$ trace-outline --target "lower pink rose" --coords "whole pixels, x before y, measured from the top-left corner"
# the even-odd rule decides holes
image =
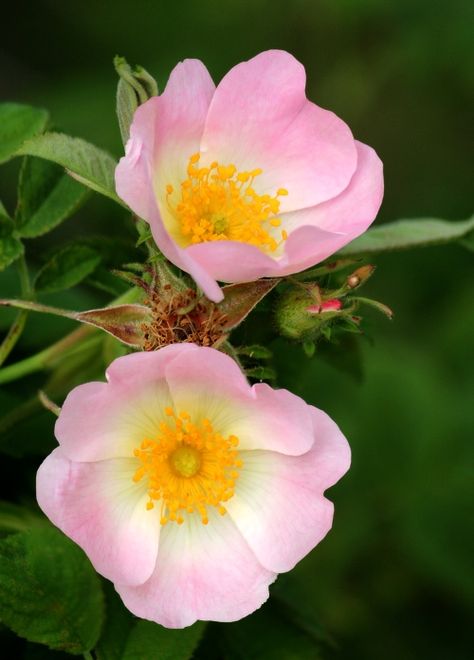
[[[285,390],[274,390],[264,383],[250,386],[234,360],[214,349],[179,343],[151,353],[138,353],[119,358],[109,366],[106,383],[88,383],[75,388],[67,397],[55,427],[59,446],[42,464],[37,475],[37,501],[50,520],[84,549],[97,571],[112,581],[127,607],[136,615],[170,627],[185,627],[197,620],[234,621],[252,613],[268,598],[268,588],[279,572],[288,571],[324,537],[332,525],[333,506],[322,494],[346,472],[350,463],[350,448],[338,427],[326,414]]]

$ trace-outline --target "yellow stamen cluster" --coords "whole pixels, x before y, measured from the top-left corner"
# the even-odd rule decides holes
[[[285,188],[279,188],[273,197],[267,194],[260,195],[255,192],[252,182],[263,172],[260,168],[249,171],[238,172],[234,164],[222,165],[215,161],[207,167],[199,167],[200,153],[191,155],[187,168],[188,178],[181,183],[181,199],[174,208],[170,198],[174,191],[172,184],[166,184],[167,201],[171,212],[178,221],[183,243],[187,245],[210,241],[229,240],[242,242],[254,245],[267,252],[274,252],[287,236],[286,231],[281,230],[281,241],[275,238],[275,229],[281,226],[281,220],[277,216],[280,206],[279,197],[289,194]]]
[[[165,413],[169,420],[160,423],[157,435],[154,439],[144,439],[139,447],[133,451],[139,465],[133,477],[134,483],[146,478],[149,498],[146,509],[154,509],[156,500],[161,502],[161,525],[173,520],[182,525],[184,512],[199,514],[204,525],[208,523],[207,507],[216,507],[221,516],[227,512],[223,504],[233,496],[238,470],[243,465],[236,450],[239,440],[234,434],[226,438],[214,430],[209,419],[203,419],[198,423],[193,423],[188,412],[177,413],[170,407],[166,407]]]

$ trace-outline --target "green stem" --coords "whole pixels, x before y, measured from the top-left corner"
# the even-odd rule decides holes
[[[57,362],[57,358],[69,357],[88,346],[81,341],[96,331],[93,327],[87,326],[82,326],[48,348],[30,357],[4,368],[0,370],[0,385],[4,384],[41,370],[54,368]]]
[[[22,333],[25,326],[28,315],[28,311],[22,310],[17,316],[10,328],[0,347],[0,366],[3,364],[13,349]],[[17,262],[22,296],[24,298],[29,298],[32,293],[26,261],[24,255],[21,255]]]
[[[84,654],[83,652],[83,658],[86,660],[94,660],[93,657],[92,653],[88,651],[87,650]]]

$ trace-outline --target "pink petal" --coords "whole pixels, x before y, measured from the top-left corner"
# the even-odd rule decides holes
[[[350,452],[347,442],[335,423],[323,412],[312,407],[315,440],[313,448],[307,453],[300,456],[286,456],[273,452],[242,452],[243,467],[237,481],[235,496],[225,504],[229,514],[260,562],[268,569],[277,572],[288,571],[320,542],[331,528],[333,516],[333,505],[323,495],[324,490],[334,484],[349,468]]]
[[[170,362],[166,368],[166,378],[175,407],[201,417],[210,419],[215,429],[225,435],[237,435],[240,449],[267,449],[295,455],[308,451],[313,443],[313,430],[310,409],[302,399],[285,390],[274,390],[266,384],[258,384],[251,387],[233,359],[215,349],[196,347],[194,351],[186,353]]]
[[[136,110],[130,130],[130,137],[126,147],[126,156],[122,158],[116,171],[117,194],[139,215],[149,221],[156,212],[155,186],[163,187],[170,181],[186,179],[186,166],[190,155],[198,151],[208,109],[215,87],[205,66],[198,60],[185,60],[174,68],[164,91],[160,96],[151,98]]]
[[[61,448],[57,448],[44,461],[37,472],[37,497],[40,507],[52,522],[84,549],[97,571],[109,579],[131,585],[144,583],[152,573],[156,562],[160,529],[159,512],[146,510],[147,497],[144,485],[133,483],[132,479],[137,463],[132,459],[114,459],[91,463],[76,463],[68,461]]]
[[[289,195],[281,199],[282,212],[315,205],[336,196],[347,186],[356,166],[356,154],[353,137],[347,125],[334,114],[317,106],[305,98],[305,69],[291,54],[278,50],[270,50],[234,67],[219,84],[210,105],[200,149],[209,161],[216,160],[225,164],[234,163],[239,170],[261,168],[263,172],[254,184],[259,193],[267,192],[274,194],[279,187],[287,188]]]
[[[332,254],[364,232],[375,219],[383,198],[383,166],[375,151],[366,145],[357,141],[358,161],[357,169],[348,187],[338,197],[317,206],[293,213],[281,215],[282,225],[291,232],[285,246],[285,257],[281,263],[281,273],[286,274],[297,272],[318,263]]]
[[[257,247],[249,244],[231,241],[216,241],[214,242],[206,242],[190,246],[186,251],[191,258],[217,280],[230,283],[239,282],[248,282],[265,277],[269,277],[279,273],[278,261],[265,254]]]
[[[204,526],[197,515],[187,515],[183,525],[169,524],[162,530],[158,558],[154,573],[145,584],[135,587],[116,584],[116,588],[128,609],[137,616],[154,621],[170,628],[180,628],[188,626],[198,620],[209,620],[225,622],[238,620],[259,608],[268,598],[268,585],[275,579],[275,575],[260,565],[229,517],[210,512],[209,524]]]
[[[155,352],[129,354],[114,361],[109,367],[107,373],[109,383],[87,383],[74,388],[68,395],[63,405],[55,427],[55,434],[63,451],[70,459],[78,461],[94,461],[117,457],[130,457],[134,449],[145,437],[149,428],[150,411],[146,411],[146,404],[149,400],[148,393],[151,389],[155,394],[155,402],[160,399],[161,409],[170,404],[169,392],[163,377],[166,364],[182,353],[192,352],[196,347],[189,345],[173,345]]]
[[[162,195],[167,182],[186,179],[186,166],[190,155],[198,151],[206,115],[215,87],[204,65],[197,60],[186,60],[176,66],[162,95],[151,99],[139,107],[135,113],[130,131],[130,138],[126,146],[126,154],[120,161],[115,173],[117,193],[137,215],[149,222],[155,240],[162,251],[171,261],[188,272],[211,299],[218,301],[223,297],[217,284],[174,243],[164,226],[156,198]]]

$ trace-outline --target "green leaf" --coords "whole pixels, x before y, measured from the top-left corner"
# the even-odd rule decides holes
[[[0,210],[0,272],[6,268],[24,253],[23,243],[14,235],[14,225],[10,218]]]
[[[226,625],[223,629],[223,634],[225,646],[225,659],[232,660],[321,660],[318,646],[312,638],[280,614],[275,607],[266,606],[239,622]]]
[[[24,143],[17,151],[17,155],[27,155],[36,156],[56,163],[66,168],[70,175],[84,185],[122,204],[115,191],[114,174],[117,163],[110,154],[79,138],[75,138],[59,133],[50,132],[33,138]]]
[[[197,647],[204,631],[205,626],[204,622],[198,622],[191,626],[181,630],[166,629],[159,625],[148,621],[139,621],[131,632],[123,655],[120,660],[189,660]]]
[[[43,520],[38,516],[39,512],[35,513],[30,509],[10,502],[0,501],[0,533],[9,533],[29,530],[31,525]]]
[[[23,254],[24,248],[21,242],[13,236],[1,237],[0,235],[0,271],[4,270],[7,267]]]
[[[456,241],[460,240],[469,234],[474,228],[474,216],[467,220],[458,222],[435,219],[424,219],[402,220],[374,227],[342,249],[339,253],[346,255],[368,254],[393,250],[407,249]]]
[[[44,130],[47,124],[49,115],[46,110],[25,105],[10,103],[2,103],[0,106],[0,163],[5,162],[15,155],[15,153],[25,140],[31,138]]]
[[[42,643],[55,650],[63,650],[73,654],[81,654],[92,649],[98,639],[103,617],[103,597],[99,578],[80,548],[54,528],[45,525],[33,528],[29,531],[12,535],[0,541],[0,617],[3,623],[20,636],[34,642]]]
[[[106,605],[106,609],[105,620],[100,639],[94,651],[97,660],[122,660],[126,644],[131,630],[134,626],[136,620],[125,607],[110,582],[104,582],[104,589]]]
[[[24,161],[20,175],[18,195],[18,205],[15,219],[19,235],[26,238],[33,238],[44,234],[53,229],[75,212],[88,197],[89,191],[65,173],[62,168],[55,164],[42,159],[27,157]]]
[[[100,262],[101,258],[97,251],[85,245],[73,245],[64,248],[55,254],[42,268],[36,276],[35,287],[38,292],[53,292],[68,289],[78,284],[93,272]]]

